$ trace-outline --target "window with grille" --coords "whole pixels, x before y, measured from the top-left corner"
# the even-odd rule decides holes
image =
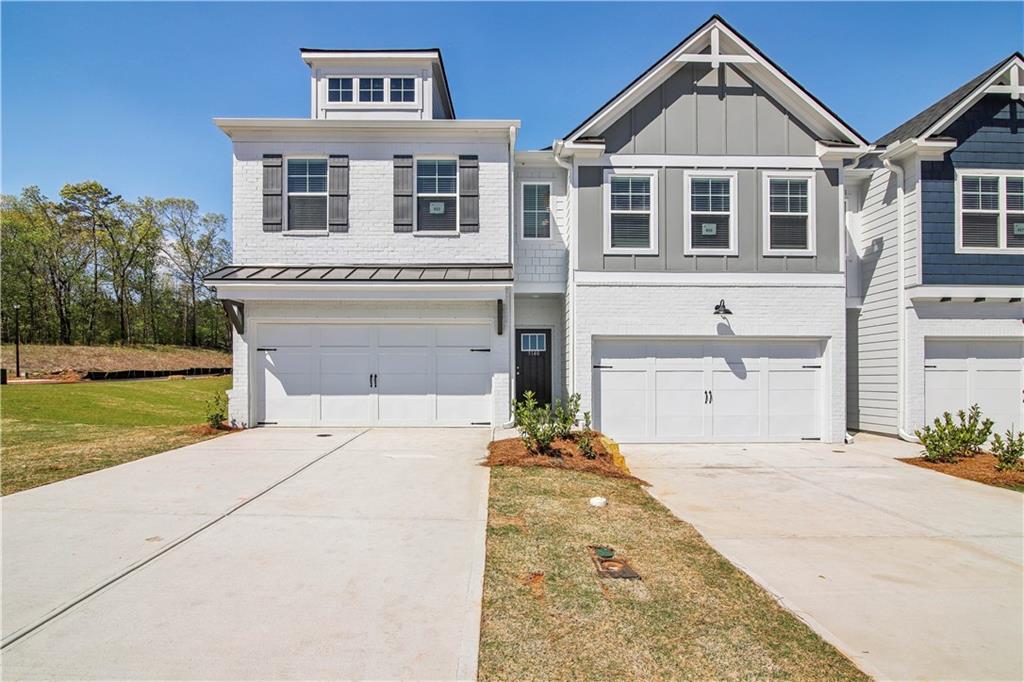
[[[610,251],[622,251],[630,253],[654,252],[656,248],[656,222],[654,218],[654,186],[655,176],[651,174],[613,174],[608,175],[608,226],[607,245]]]
[[[689,218],[688,225],[688,251],[692,253],[731,254],[735,252],[735,239],[734,234],[735,223],[734,206],[735,176],[731,174],[727,175],[708,175],[694,174],[687,177]]]
[[[546,351],[546,335],[543,333],[522,333],[520,340],[520,349],[524,352],[542,352]]]
[[[353,102],[353,78],[328,78],[328,89],[327,93],[329,102]]]
[[[523,237],[527,239],[550,238],[551,219],[550,214],[550,186],[546,184],[523,184]]]
[[[292,230],[327,230],[327,159],[287,159],[287,229]]]
[[[798,255],[813,253],[813,186],[812,175],[791,173],[787,174],[769,173],[765,175],[764,193],[766,201],[764,219],[766,231],[766,254]]]
[[[458,176],[457,162],[453,160],[427,160],[421,159],[416,161],[417,230],[426,231],[457,231]]]
[[[1024,249],[1024,175],[1007,172],[969,172],[957,176],[958,193],[958,250],[975,250],[998,251],[1009,249]]]
[[[364,77],[359,79],[359,102],[384,102],[384,78],[380,77]]]
[[[413,102],[416,100],[415,93],[415,78],[390,78],[390,92],[389,97],[391,102]]]

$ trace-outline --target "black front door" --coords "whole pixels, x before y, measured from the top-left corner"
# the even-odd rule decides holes
[[[521,400],[525,391],[532,391],[539,405],[551,404],[551,331],[543,329],[516,329],[516,372],[517,400]]]

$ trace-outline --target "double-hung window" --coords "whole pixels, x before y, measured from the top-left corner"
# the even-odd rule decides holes
[[[1005,171],[970,170],[957,173],[956,218],[957,237],[956,248],[957,252],[1001,252],[1009,250],[1016,252],[1024,251],[1024,175],[1019,172]]]
[[[287,160],[287,230],[327,230],[327,161],[323,159],[305,159],[293,158]]]
[[[814,173],[794,172],[766,172],[763,176],[763,254],[768,255],[814,255]]]
[[[685,229],[684,252],[689,254],[706,255],[737,255],[736,220],[736,173],[727,171],[692,171],[684,174],[684,189]]]
[[[432,160],[428,159],[419,159],[416,163],[416,226],[418,231],[456,231],[458,227],[457,216],[458,192],[457,161],[445,159]]]
[[[605,204],[606,224],[604,244],[606,253],[641,254],[656,254],[658,247],[656,206],[657,202],[657,174],[652,171],[629,171],[607,170],[605,174]]]
[[[545,239],[551,237],[550,196],[550,184],[544,183],[526,183],[522,185],[523,223],[523,239]]]
[[[327,94],[328,102],[353,102],[353,78],[347,77],[333,77],[328,79],[328,87]]]
[[[415,78],[390,78],[389,83],[389,98],[391,102],[415,102]]]
[[[384,77],[361,77],[359,80],[359,102],[384,102]]]

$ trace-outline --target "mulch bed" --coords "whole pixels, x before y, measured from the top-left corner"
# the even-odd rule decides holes
[[[900,459],[909,464],[926,468],[950,475],[991,485],[1003,487],[1024,487],[1024,471],[1018,470],[999,471],[995,466],[997,461],[994,455],[986,453],[981,453],[970,457],[961,459],[954,463],[940,463],[927,461],[922,457]]]
[[[612,454],[608,451],[595,433],[592,443],[597,457],[590,459],[584,455],[575,441],[560,439],[553,441],[550,452],[546,454],[535,454],[527,449],[521,438],[516,437],[491,442],[488,446],[488,456],[484,464],[489,466],[545,467],[581,471],[608,477],[634,481],[642,485],[648,485],[646,482],[631,475],[616,464]]]

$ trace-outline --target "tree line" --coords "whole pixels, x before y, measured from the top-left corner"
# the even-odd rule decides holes
[[[202,213],[195,200],[180,198],[126,200],[95,181],[64,185],[56,199],[47,197],[35,186],[25,188],[20,195],[4,195],[0,201],[0,265],[2,269],[2,335],[7,343],[14,340],[14,305],[20,306],[20,330],[22,342],[71,344],[144,343],[172,344],[224,348],[231,343],[224,311],[200,278],[229,261],[231,248],[222,236],[226,221],[222,214]]]

